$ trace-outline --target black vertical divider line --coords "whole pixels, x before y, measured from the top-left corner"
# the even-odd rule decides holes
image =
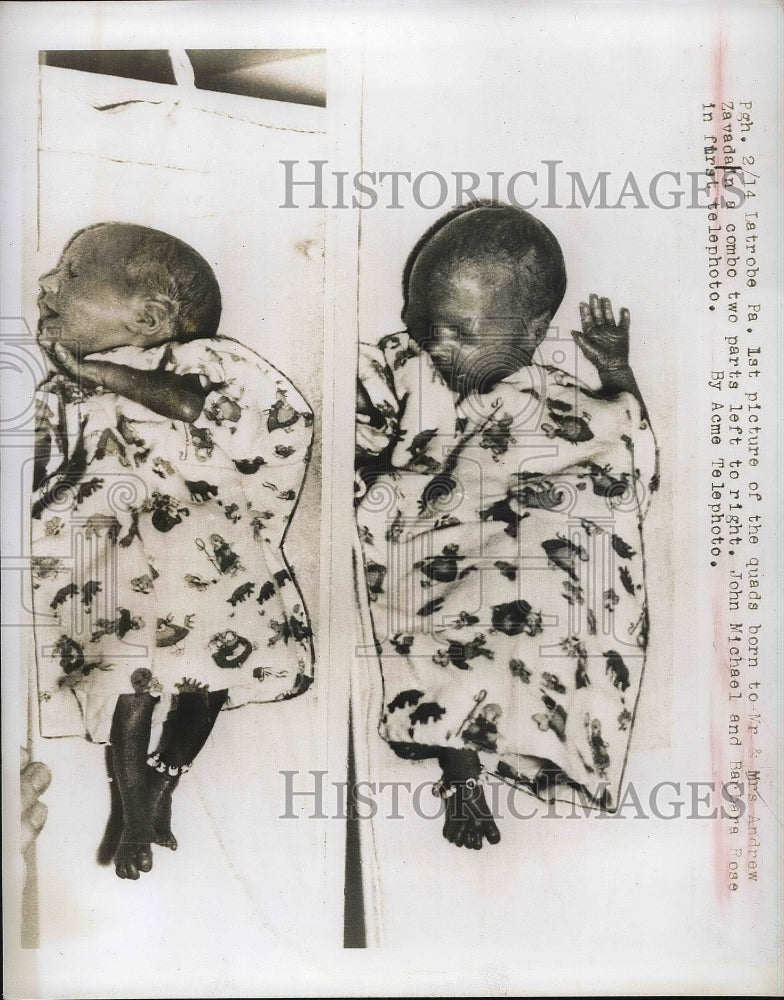
[[[347,776],[346,844],[344,876],[344,948],[367,948],[362,881],[362,866],[360,849],[359,820],[356,808],[356,778],[351,711],[349,717]]]

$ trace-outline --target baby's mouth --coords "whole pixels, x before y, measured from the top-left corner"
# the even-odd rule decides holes
[[[59,313],[41,299],[38,303],[39,311],[38,332],[40,336],[50,337],[57,334],[61,328],[62,324]]]

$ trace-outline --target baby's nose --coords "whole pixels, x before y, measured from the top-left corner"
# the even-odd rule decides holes
[[[58,290],[59,286],[59,273],[57,270],[53,270],[39,277],[39,285],[43,292],[55,294]]]

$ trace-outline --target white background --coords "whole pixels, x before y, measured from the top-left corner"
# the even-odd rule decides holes
[[[232,834],[244,872],[231,883],[204,839],[207,865],[182,851],[132,896],[107,872],[89,874],[85,839],[102,816],[97,804],[84,811],[82,841],[58,841],[54,815],[39,844],[40,863],[64,895],[51,904],[81,916],[49,938],[39,953],[11,956],[17,996],[355,994],[776,993],[777,875],[776,682],[773,637],[775,579],[768,577],[770,628],[763,663],[768,689],[765,839],[761,891],[726,892],[724,833],[712,821],[609,820],[505,820],[499,847],[462,853],[443,841],[438,824],[412,816],[373,824],[371,929],[388,948],[340,952],[341,857],[333,822],[326,836],[295,820],[282,834],[267,831],[282,859],[269,895],[252,863],[258,844],[251,826],[270,809],[255,800]],[[328,47],[331,55],[330,156],[337,170],[538,171],[548,158],[591,179],[601,169],[621,180],[630,169],[644,183],[659,170],[699,170],[703,163],[700,105],[718,94],[756,101],[758,151],[765,153],[767,351],[768,552],[773,549],[775,277],[777,32],[782,24],[774,4],[561,4],[392,5],[244,3],[86,6],[8,5],[5,76],[21,89],[4,107],[17,164],[35,143],[35,50],[58,47]],[[707,312],[702,212],[627,209],[542,209],[540,214],[564,247],[569,286],[555,323],[565,332],[577,321],[577,303],[593,290],[632,310],[633,363],[662,450],[662,486],[645,525],[652,624],[651,643],[626,776],[644,791],[659,781],[722,781],[726,771],[726,676],[713,642],[721,639],[721,594],[713,592],[707,554],[707,377],[720,331]],[[412,243],[437,216],[404,195],[401,211],[377,207],[362,213],[358,255],[356,212],[334,211],[327,222],[324,438],[330,474],[322,536],[322,652],[330,666],[316,730],[327,733],[330,778],[337,780],[345,736],[345,686],[353,645],[350,584],[334,570],[348,564],[353,344],[399,329],[401,269]],[[24,172],[4,213],[16,238],[9,254],[3,245],[3,316],[30,310],[33,292],[18,265],[35,216],[35,186]],[[362,662],[368,687],[354,692],[372,779],[426,780],[434,771],[396,761],[373,732],[373,666]],[[227,760],[252,783],[247,734],[235,729],[205,751],[209,759],[183,808],[201,825],[204,781],[218,788]],[[178,186],[158,222],[197,244],[219,235],[214,254],[224,257],[238,219],[218,227],[182,211]],[[5,787],[13,786],[14,753],[24,726],[4,713]],[[287,741],[275,749],[275,770],[295,759],[302,720],[292,719]],[[68,235],[79,192],[63,191],[62,231],[44,234],[49,246]],[[60,789],[82,788],[82,772],[63,774],[53,753],[49,761]],[[231,191],[226,204],[243,204],[241,193]],[[15,679],[5,657],[4,687]],[[4,522],[14,499],[4,493]]]

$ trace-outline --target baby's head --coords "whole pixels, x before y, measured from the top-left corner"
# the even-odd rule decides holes
[[[66,245],[55,269],[40,277],[38,338],[49,342],[68,341],[70,349],[82,356],[126,345],[152,347],[170,340],[184,341],[215,336],[221,312],[220,288],[211,266],[191,246],[168,234],[136,224],[102,223],[77,232]]]
[[[564,295],[566,284],[565,266],[560,245],[549,229],[523,209],[492,202],[480,202],[459,208],[441,218],[420,239],[406,262],[403,280],[405,303],[402,317],[411,336],[425,349],[451,388],[464,394],[472,391],[485,392],[523,366],[529,365]]]

